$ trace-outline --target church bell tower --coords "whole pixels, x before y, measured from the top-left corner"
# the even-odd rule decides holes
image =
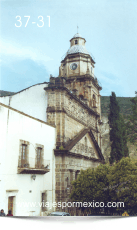
[[[95,61],[91,54],[87,51],[85,46],[86,40],[78,32],[70,41],[70,47],[61,62],[59,69],[59,76],[57,77],[50,76],[50,81],[44,89],[46,92],[48,100],[47,109],[47,120],[48,124],[55,125],[56,129],[56,146],[54,150],[55,158],[55,198],[56,202],[70,202],[71,185],[71,181],[75,180],[81,169],[93,168],[102,163],[104,163],[104,157],[101,151],[101,121],[100,90],[102,89],[98,82],[98,81],[94,74],[94,69]],[[67,208],[66,206],[65,212],[73,212],[74,208]],[[61,207],[56,210],[59,211]]]
[[[94,74],[95,63],[95,59],[94,58],[87,50],[85,46],[86,40],[78,33],[76,33],[70,40],[70,47],[64,56],[61,62],[61,64],[59,68],[59,77],[65,79],[65,85],[72,93],[86,104],[96,112],[100,114],[101,113],[100,106],[100,94],[99,92],[102,88],[99,84],[97,79]]]
[[[94,74],[94,66],[95,62],[94,59],[91,54],[87,51],[85,46],[86,40],[78,33],[73,36],[73,37],[70,41],[70,47],[69,49],[63,58],[63,61],[62,59],[59,73],[60,71],[60,77],[66,77],[68,78],[74,76],[81,76],[87,73],[88,74]]]

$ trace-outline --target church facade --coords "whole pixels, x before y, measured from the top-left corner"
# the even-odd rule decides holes
[[[48,96],[47,115],[47,122],[52,125],[56,125],[56,149],[54,150],[55,156],[55,173],[56,177],[55,192],[56,202],[69,201],[69,197],[71,190],[71,181],[75,180],[80,172],[81,169],[86,169],[90,167],[95,167],[101,163],[104,163],[104,158],[101,151],[101,133],[100,129],[101,123],[101,117],[100,90],[102,89],[94,75],[95,61],[88,51],[86,50],[85,45],[86,40],[77,33],[70,41],[70,47],[62,61],[59,70],[59,77],[55,78],[51,76],[48,86],[44,88]]]
[[[59,76],[57,77],[50,76],[50,81],[48,82],[41,83],[23,90],[11,96],[0,97],[1,106],[8,106],[4,109],[11,111],[15,109],[17,114],[22,113],[22,116],[28,116],[28,119],[32,120],[39,124],[35,126],[35,139],[33,145],[39,143],[40,147],[44,146],[44,151],[45,160],[50,160],[50,165],[53,165],[45,176],[46,185],[43,187],[37,187],[35,192],[39,194],[39,202],[41,201],[40,197],[43,193],[47,194],[44,202],[48,201],[49,198],[51,202],[66,202],[70,201],[69,196],[71,192],[71,181],[75,180],[82,169],[92,168],[104,162],[104,158],[101,150],[102,146],[101,141],[101,113],[100,90],[102,89],[94,75],[95,61],[91,54],[87,51],[85,45],[86,41],[78,32],[70,41],[70,47],[63,59],[59,68]],[[28,127],[27,123],[24,127],[24,132],[23,137],[18,138],[26,141],[27,143],[30,142],[28,134]],[[17,150],[20,148],[20,139],[16,144],[17,151],[13,153],[16,160],[19,159],[21,153]],[[38,176],[43,180],[39,170],[32,170],[33,174],[38,171]],[[7,191],[12,191],[12,184],[10,188],[7,183],[6,191],[3,194]],[[47,214],[51,210],[61,210],[57,207],[52,209],[47,209]],[[25,174],[31,174],[31,170],[25,169]],[[55,135],[51,136],[48,129],[54,133],[55,129]],[[37,152],[33,154],[33,158],[37,158]],[[20,121],[20,125],[22,122],[22,118],[19,117]],[[42,211],[37,210],[37,215]],[[7,157],[10,152],[6,151]],[[24,189],[24,199],[26,197]],[[9,128],[7,125],[6,127],[7,131]],[[40,127],[42,128],[42,132],[40,132]],[[44,137],[46,141],[44,145]],[[13,188],[13,190],[17,190],[17,188]],[[69,211],[66,207],[65,211]],[[17,174],[22,172],[17,171]],[[11,133],[13,140],[14,137]],[[52,147],[50,144],[51,141]]]

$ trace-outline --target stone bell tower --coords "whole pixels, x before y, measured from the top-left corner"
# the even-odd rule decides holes
[[[80,34],[76,33],[74,36],[70,41],[70,47],[61,63],[60,70],[60,77],[66,77],[68,78],[74,76],[81,76],[85,74],[90,74],[90,75],[94,73],[94,66],[95,62],[93,57],[91,55],[86,49],[85,45],[86,41],[84,37],[83,39]]]
[[[94,74],[95,62],[95,61],[92,55],[87,51],[85,46],[86,40],[78,33],[74,35],[74,36],[70,41],[70,47],[61,62],[61,66],[59,68],[59,77],[65,79],[65,85],[72,93],[86,104],[96,112],[100,114],[101,113],[100,106],[100,95],[99,91],[103,88],[99,86],[98,81]]]
[[[55,186],[56,202],[65,202],[69,201],[69,197],[72,188],[71,181],[75,180],[80,172],[81,169],[93,168],[102,163],[104,163],[104,158],[101,151],[101,135],[100,128],[101,122],[100,93],[101,87],[98,83],[97,79],[94,75],[94,69],[95,61],[91,54],[86,50],[85,46],[86,40],[77,33],[70,41],[70,47],[61,62],[59,70],[59,77],[55,77],[51,76],[47,87],[44,88],[47,94],[48,99],[47,112],[47,121],[48,123],[56,126],[56,148],[54,149],[55,159]],[[65,211],[72,211],[75,209],[69,210],[66,207]]]

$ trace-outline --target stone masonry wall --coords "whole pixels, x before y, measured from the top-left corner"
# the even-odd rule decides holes
[[[95,162],[91,160],[82,158],[80,158],[70,155],[64,156],[60,154],[56,156],[56,165],[55,163],[56,170],[55,168],[56,174],[56,179],[55,177],[56,182],[55,187],[56,185],[56,192],[55,190],[56,196],[56,202],[66,202],[70,201],[69,197],[72,188],[71,181],[75,180],[80,172],[81,169],[85,170],[89,168],[93,168],[100,164],[98,163],[100,162]],[[57,208],[56,210],[60,210],[61,212],[61,208]],[[68,211],[67,207],[64,211]]]
[[[99,158],[93,143],[90,139],[88,134],[86,134],[71,150],[72,151],[70,152],[79,153],[85,156],[85,155],[89,157],[93,157],[97,159]]]
[[[87,128],[87,127],[93,130],[96,139],[100,147],[100,136],[98,135],[99,127],[97,124],[99,118],[98,118],[91,112],[83,106],[80,102],[76,100],[69,94],[64,90],[55,89],[53,90],[48,90],[48,100],[47,117],[47,121],[49,124],[56,125],[56,138],[57,146],[60,146],[67,142],[67,141],[71,139],[85,127]]]
[[[62,201],[68,202],[70,193],[72,188],[71,181],[75,180],[80,172],[81,169],[84,169],[96,167],[101,162],[97,160],[99,158],[95,149],[94,145],[91,140],[90,142],[90,138],[87,133],[70,151],[66,152],[68,150],[60,150],[60,147],[65,147],[65,144],[72,140],[75,137],[84,129],[90,128],[94,134],[95,138],[100,146],[100,137],[98,123],[99,116],[97,116],[81,102],[63,88],[47,88],[48,99],[47,116],[47,123],[56,125],[56,150],[54,151],[55,155],[55,196],[56,202],[64,202]],[[60,208],[55,209],[60,211]],[[86,136],[86,141],[84,140]]]

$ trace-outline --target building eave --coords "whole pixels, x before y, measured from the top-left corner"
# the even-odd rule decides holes
[[[75,53],[67,54],[66,55],[62,60],[61,63],[65,62],[68,57],[68,59],[72,58],[76,58],[78,56],[85,57],[89,57],[92,63],[95,64],[96,62],[95,61],[90,54],[83,53],[79,52]]]

